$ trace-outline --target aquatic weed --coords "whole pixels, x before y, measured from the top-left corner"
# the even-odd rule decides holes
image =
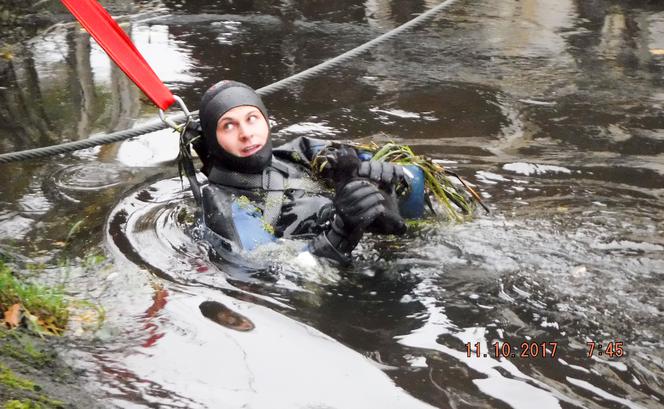
[[[275,231],[274,226],[273,226],[267,221],[263,219],[261,219],[262,226],[265,231],[271,235],[275,235]]]
[[[32,401],[27,399],[21,400],[17,400],[13,399],[8,401],[4,403],[3,409],[33,409],[41,408],[42,406]]]
[[[471,188],[456,174],[447,170],[441,165],[436,163],[430,158],[415,154],[409,146],[389,142],[382,147],[374,143],[362,146],[363,149],[374,152],[372,160],[391,162],[403,165],[415,165],[422,170],[425,176],[425,187],[428,191],[438,202],[446,212],[449,219],[459,222],[463,221],[472,216],[476,204],[480,204],[484,209],[488,211],[477,193]],[[448,176],[454,176],[461,184],[465,191],[458,188]]]
[[[184,224],[189,225],[193,224],[196,220],[196,218],[194,214],[190,212],[185,208],[181,208],[177,214],[177,222],[180,224]]]
[[[243,195],[240,196],[236,198],[236,202],[241,209],[246,209],[253,205],[253,203],[247,196]]]
[[[427,157],[415,154],[409,146],[389,142],[382,146],[373,142],[368,144],[351,144],[358,150],[372,153],[372,160],[390,162],[405,166],[412,165],[419,167],[423,171],[425,179],[424,184],[429,197],[434,198],[438,207],[430,203],[430,209],[437,214],[440,207],[450,221],[461,222],[472,218],[477,203],[489,212],[479,196],[459,175],[446,169],[441,165]],[[320,155],[314,159],[313,168],[315,173],[322,174],[329,163],[324,156]],[[461,186],[453,182],[450,176],[456,178]]]

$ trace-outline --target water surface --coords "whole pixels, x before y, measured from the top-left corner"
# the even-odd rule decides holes
[[[664,286],[664,205],[664,7],[653,1],[504,1],[495,3],[460,1],[429,23],[333,71],[266,98],[277,143],[302,135],[330,139],[397,141],[440,161],[476,185],[493,211],[461,226],[440,223],[411,230],[404,239],[368,237],[362,244],[355,267],[348,272],[324,267],[297,255],[298,242],[262,249],[251,258],[273,261],[271,269],[254,272],[216,264],[192,227],[195,204],[176,176],[177,135],[165,130],[130,141],[52,158],[2,165],[7,181],[0,186],[0,248],[26,273],[35,262],[45,265],[44,280],[66,280],[72,294],[99,302],[107,309],[106,323],[96,334],[72,334],[67,354],[84,373],[91,392],[110,407],[347,408],[385,407],[498,408],[618,408],[658,408],[664,399]],[[230,78],[261,87],[323,61],[379,35],[437,4],[431,1],[217,2],[164,1],[118,1],[107,4],[165,83],[195,110],[200,94],[218,80]],[[14,59],[0,64],[0,151],[5,152],[53,144],[135,126],[156,117],[156,111],[77,25],[64,21],[14,49]],[[520,357],[519,346],[543,343],[552,357]],[[494,343],[509,343],[517,356],[494,357]],[[622,342],[624,357],[606,357],[606,346]],[[603,345],[603,355],[588,356],[590,342]],[[93,254],[104,255],[104,262],[89,264]]]

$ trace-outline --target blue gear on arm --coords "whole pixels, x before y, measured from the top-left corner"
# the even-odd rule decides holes
[[[263,218],[262,214],[258,208],[252,204],[248,203],[241,203],[236,199],[231,206],[231,211],[233,222],[237,231],[240,243],[243,249],[250,251],[262,245],[275,241],[276,237],[271,233]]]
[[[373,156],[370,152],[364,151],[358,151],[358,157],[359,157],[361,161],[370,161]]]
[[[207,184],[202,190],[203,219],[206,226],[229,243],[244,250],[251,250],[260,245],[276,240],[273,234],[268,230],[261,211],[248,197],[233,193],[230,189],[213,184]]]
[[[415,165],[404,165],[404,171],[409,178],[410,176],[410,190],[408,194],[400,197],[398,201],[399,203],[399,212],[401,216],[407,219],[419,219],[424,216],[425,206],[425,176],[423,170],[419,167]]]
[[[404,173],[408,180],[409,190],[407,194],[398,197],[399,212],[404,219],[420,219],[424,217],[425,207],[425,176],[423,170],[419,167],[415,165],[396,165],[404,167]],[[364,162],[371,161],[373,154],[366,151],[358,151],[358,157]]]

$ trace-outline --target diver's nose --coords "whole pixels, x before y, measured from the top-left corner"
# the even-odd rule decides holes
[[[239,134],[240,140],[244,141],[251,140],[253,137],[253,130],[248,126],[245,124],[241,123],[237,126],[239,126]]]

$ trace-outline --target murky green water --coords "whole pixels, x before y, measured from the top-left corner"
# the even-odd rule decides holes
[[[5,178],[0,186],[0,249],[27,271],[29,262],[46,264],[45,280],[66,279],[72,294],[99,302],[108,310],[105,326],[93,336],[71,334],[71,346],[65,352],[75,366],[84,370],[91,392],[110,407],[324,408],[415,407],[464,408],[658,408],[664,400],[664,287],[661,282],[664,269],[664,6],[654,1],[508,0],[500,2],[461,1],[431,22],[326,75],[266,98],[278,143],[302,135],[324,138],[395,140],[439,160],[477,185],[494,213],[462,225],[439,225],[413,230],[403,239],[366,239],[354,270],[343,272],[317,267],[296,255],[297,242],[262,250],[251,257],[276,260],[278,267],[257,275],[215,265],[187,221],[194,202],[175,176],[176,136],[164,131],[123,143],[40,160],[1,165]],[[307,68],[370,39],[438,3],[431,1],[345,1],[318,2],[204,1],[105,2],[167,85],[195,110],[200,93],[215,82],[228,77],[260,87]],[[157,112],[77,25],[65,22],[14,49],[14,59],[0,63],[0,151],[6,152],[84,138],[93,133],[124,129],[155,118]],[[206,319],[198,307],[206,300],[221,303],[225,323],[253,322],[255,329],[243,333]],[[546,346],[549,357],[520,357],[523,342],[541,351]],[[622,342],[624,357],[606,357],[608,343]],[[495,357],[494,343],[511,345],[508,358]],[[603,355],[588,356],[588,341],[603,345]],[[90,266],[90,254],[103,254],[106,261]]]

